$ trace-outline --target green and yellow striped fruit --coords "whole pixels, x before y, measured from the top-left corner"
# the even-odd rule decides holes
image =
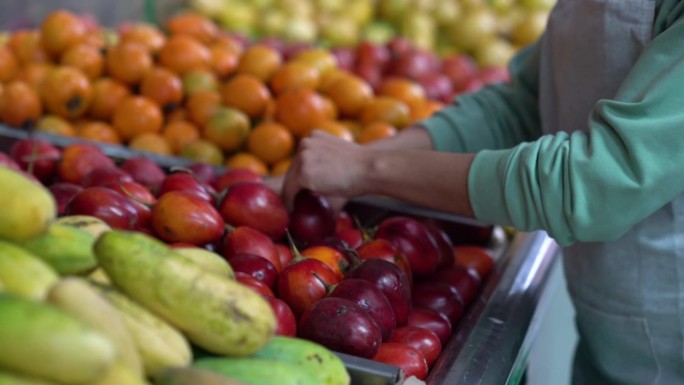
[[[212,353],[239,356],[252,354],[261,349],[274,334],[276,321],[274,313],[268,302],[256,292],[237,282],[207,272],[192,262],[179,258],[168,257],[173,250],[156,239],[141,233],[114,230],[101,235],[96,242],[94,249],[99,263],[117,288],[179,329],[196,345]]]

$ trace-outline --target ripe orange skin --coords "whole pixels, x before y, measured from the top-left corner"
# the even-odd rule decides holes
[[[94,81],[92,86],[93,90],[93,99],[88,114],[92,118],[106,121],[110,121],[117,105],[130,94],[129,89],[122,83],[110,78],[101,78]]]
[[[245,113],[251,118],[255,118],[259,117],[263,114],[267,104],[271,98],[271,94],[267,86],[258,78],[252,75],[246,74],[238,74],[232,78],[221,87],[221,93],[224,103],[228,106],[239,109]]]
[[[158,58],[159,64],[182,76],[189,71],[209,68],[211,59],[211,52],[207,47],[197,40],[187,35],[180,35],[170,37],[159,51]]]
[[[192,94],[187,100],[185,106],[191,121],[201,127],[205,125],[213,114],[221,105],[221,96],[218,92],[212,91],[199,91]]]
[[[63,10],[59,10],[51,13],[44,19],[40,27],[43,48],[49,53],[54,56],[58,56],[70,47],[82,41],[88,32],[87,28],[80,18],[68,11]]]
[[[88,77],[81,71],[77,69],[69,67],[58,67],[48,73],[42,84],[41,93],[48,111],[58,116],[72,119],[80,117],[84,115],[88,109],[92,101],[93,91]]]
[[[102,75],[104,67],[104,59],[98,48],[94,46],[86,44],[77,44],[67,49],[61,56],[60,63],[63,65],[73,67],[79,69],[90,79],[96,79]]]
[[[248,136],[246,144],[248,151],[256,156],[268,165],[273,165],[289,157],[293,152],[295,145],[295,141],[293,135],[282,125],[275,122],[262,122],[253,129]]]
[[[25,83],[20,81],[13,81],[4,86],[3,93],[0,93],[0,118],[5,124],[15,127],[29,127],[34,125],[38,120],[42,114],[42,105],[38,94],[29,86]]]
[[[5,46],[0,46],[0,82],[6,82],[13,79],[19,68],[19,64],[17,59],[11,50]]]
[[[237,72],[240,73],[250,74],[257,77],[267,83],[273,74],[281,65],[283,60],[281,54],[274,49],[264,45],[253,45],[243,52],[238,64]]]
[[[142,79],[140,87],[140,94],[150,99],[158,104],[165,111],[169,111],[174,109],[182,102],[184,94],[183,91],[183,83],[179,76],[167,69],[160,67],[156,67],[149,71]]]
[[[305,137],[318,123],[329,119],[329,107],[324,98],[314,91],[305,89],[298,89],[283,93],[276,98],[275,119],[286,126],[296,137]]]
[[[137,43],[121,43],[109,49],[106,55],[106,67],[108,72],[111,77],[128,85],[134,85],[139,83],[148,71],[152,70],[153,64],[152,58],[146,47]]]
[[[120,33],[120,42],[125,43],[135,43],[140,44],[147,48],[148,51],[152,53],[157,53],[166,42],[166,36],[155,26],[141,23],[132,26],[128,29]]]
[[[166,28],[171,35],[187,35],[192,37],[205,44],[211,43],[217,36],[219,32],[218,26],[208,18],[200,14],[193,12],[184,12],[184,13],[174,16],[167,20],[166,24]]]
[[[127,141],[138,135],[148,132],[156,133],[160,131],[163,123],[163,115],[161,109],[156,103],[145,97],[141,96],[129,96],[122,101],[115,109],[112,121],[114,127],[122,138]]]
[[[345,257],[337,250],[331,247],[325,246],[311,246],[301,251],[301,257],[316,259],[324,263],[341,279],[344,277],[344,273],[349,265]]]

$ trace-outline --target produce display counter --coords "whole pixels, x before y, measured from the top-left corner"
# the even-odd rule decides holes
[[[400,202],[378,197],[363,197],[351,201],[346,208],[365,224],[373,224],[390,215],[402,214],[425,218],[434,221],[447,232],[455,244],[471,243],[486,246],[491,252],[496,262],[495,268],[485,281],[476,300],[471,304],[426,380],[426,385],[477,384],[490,385],[517,384],[524,372],[528,353],[546,308],[545,292],[554,264],[558,262],[559,246],[544,232],[518,233],[510,234],[498,227],[485,226],[475,221]],[[397,367],[340,353],[352,377],[352,385],[400,385],[405,381]],[[7,151],[16,140],[28,137],[32,133],[0,125],[0,150]],[[125,159],[142,154],[123,147],[96,144],[114,159]],[[188,161],[179,158],[150,155],[145,154],[160,165],[167,168],[190,165]],[[35,135],[61,147],[79,140],[39,133]]]

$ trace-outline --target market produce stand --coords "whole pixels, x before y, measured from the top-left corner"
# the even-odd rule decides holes
[[[346,208],[366,224],[391,215],[404,214],[436,220],[455,241],[470,240],[474,242],[486,242],[485,246],[490,249],[496,262],[496,267],[485,282],[476,300],[471,304],[426,380],[427,385],[466,384],[517,384],[525,370],[527,356],[547,307],[545,292],[554,264],[558,263],[559,247],[544,231],[527,233],[517,232],[508,234],[501,228],[484,225],[476,221],[401,202],[379,197],[360,197],[350,202]],[[405,380],[397,367],[345,354],[339,354],[350,373],[353,385],[399,385]],[[66,146],[80,140],[41,133],[33,133],[0,125],[0,150],[7,151],[15,141],[34,135],[60,146]],[[121,161],[141,154],[123,147],[97,144],[110,157]],[[188,166],[190,162],[179,158],[145,154],[165,168]]]

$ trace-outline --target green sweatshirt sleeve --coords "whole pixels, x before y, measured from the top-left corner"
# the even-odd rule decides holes
[[[521,142],[537,138],[541,133],[537,100],[539,60],[539,53],[537,45],[532,45],[519,52],[509,66],[511,82],[503,84],[490,85],[477,92],[459,95],[455,102],[421,123],[430,135],[437,150],[453,152],[474,152],[484,149],[497,149],[510,147]]]
[[[534,141],[520,144],[510,149],[484,150],[477,154],[472,164],[468,178],[468,188],[472,206],[478,219],[486,222],[510,225],[523,230],[544,229],[563,246],[578,241],[604,241],[616,239],[636,223],[646,217],[684,191],[684,46],[684,19],[680,19],[654,38],[642,54],[613,100],[600,100],[590,117],[589,132],[560,133],[540,137]]]

